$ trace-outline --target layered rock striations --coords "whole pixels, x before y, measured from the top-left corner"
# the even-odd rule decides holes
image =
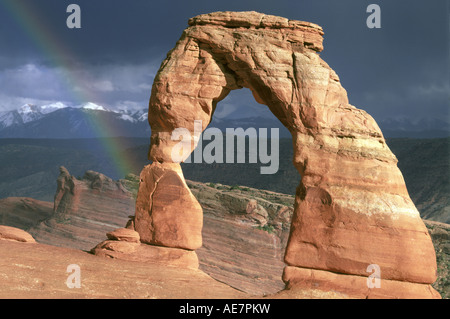
[[[21,229],[15,227],[0,225],[0,240],[14,241],[18,242],[29,243],[34,243],[36,242],[34,238],[27,232]]]
[[[69,248],[81,249],[106,258],[154,265],[159,264],[163,269],[168,266],[180,268],[199,269],[216,279],[250,295],[274,294],[285,287],[281,277],[283,270],[283,253],[289,233],[290,220],[293,210],[293,196],[251,188],[210,183],[206,184],[187,180],[186,184],[200,204],[203,210],[202,247],[194,250],[167,247],[141,242],[141,236],[134,228],[135,216],[129,216],[134,212],[136,201],[135,195],[139,182],[139,177],[129,174],[126,179],[115,181],[100,173],[89,171],[82,177],[76,178],[65,168],[61,166],[55,195],[56,202],[43,202],[28,198],[7,198],[0,200],[0,223],[14,228],[5,232],[4,238],[9,237],[19,228],[30,232],[38,243]],[[247,208],[256,204],[256,209],[247,212]],[[66,187],[62,185],[74,185]]]
[[[323,48],[323,29],[317,25],[254,12],[216,12],[195,17],[189,20],[189,26],[163,62],[154,80],[149,106],[149,121],[152,131],[149,159],[154,163],[143,169],[136,210],[135,228],[143,238],[163,246],[196,249],[201,245],[201,212],[184,181],[179,165],[190,153],[180,152],[179,141],[171,137],[178,127],[190,132],[190,140],[183,142],[193,150],[197,143],[195,121],[201,121],[201,130],[205,129],[210,122],[218,103],[232,90],[245,87],[251,90],[257,102],[266,105],[292,134],[294,153],[293,161],[302,178],[297,190],[291,229],[285,255],[287,267],[283,278],[288,286],[323,287],[323,281],[314,281],[309,270],[321,271],[321,278],[327,278],[345,292],[350,284],[347,276],[368,277],[368,265],[378,265],[382,280],[404,282],[428,286],[436,280],[436,259],[430,236],[408,194],[403,177],[397,166],[397,159],[389,149],[377,124],[369,114],[349,104],[346,91],[342,86],[337,75],[318,54]],[[395,289],[379,288],[378,295],[393,297],[402,296],[402,285],[394,285]],[[434,290],[419,290],[418,297],[436,297]],[[352,287],[353,291],[367,291],[367,285]]]
[[[92,248],[92,241],[97,243],[105,237],[105,229],[112,230],[122,226],[129,216],[133,214],[135,206],[135,200],[131,191],[126,188],[126,180],[115,181],[100,173],[92,171],[86,171],[83,177],[79,179],[74,176],[64,167],[60,167],[60,174],[57,180],[57,187],[54,198],[53,213],[28,230],[36,240],[42,243],[87,250]]]
[[[34,226],[41,221],[45,220],[53,215],[53,207],[52,203],[25,197],[10,197],[6,198],[0,199],[0,224],[14,227],[26,230]]]
[[[108,239],[95,246],[91,251],[94,255],[124,260],[148,263],[157,263],[162,264],[165,266],[172,266],[186,268],[198,269],[199,265],[198,257],[194,251],[151,245],[145,243],[141,243],[139,234],[135,231],[127,228],[120,228],[106,234]]]
[[[74,249],[52,246],[39,243],[27,243],[0,239],[0,267],[1,281],[0,298],[6,299],[76,299],[195,299],[218,298],[232,299],[237,298],[247,298],[248,295],[215,280],[200,270],[191,268],[169,267],[160,263],[154,263],[106,258],[102,258]],[[72,273],[68,272],[68,265],[73,263],[80,267],[80,288],[73,288],[68,285]]]
[[[55,261],[56,246],[92,248],[93,254],[106,258],[95,262],[104,265],[117,261],[130,262],[130,266],[157,267],[159,273],[164,274],[174,267],[181,272],[185,269],[199,269],[219,281],[254,296],[268,295],[274,298],[345,298],[351,291],[355,296],[363,298],[370,293],[370,297],[383,297],[383,290],[375,289],[360,290],[358,286],[365,285],[367,278],[362,276],[344,276],[324,271],[295,267],[286,269],[285,274],[297,278],[290,281],[286,290],[281,291],[285,285],[282,280],[284,254],[293,212],[294,196],[237,185],[232,186],[215,183],[201,183],[186,180],[192,193],[199,201],[203,210],[202,247],[194,251],[146,244],[140,242],[140,234],[134,230],[133,219],[127,223],[127,228],[114,229],[105,217],[112,212],[116,214],[115,206],[120,207],[120,201],[109,194],[103,206],[89,212],[89,223],[80,223],[77,214],[87,214],[83,211],[67,212],[65,219],[55,213],[45,221],[46,227],[39,226],[37,232],[38,242],[50,244],[48,261],[38,250],[42,245],[30,245],[26,253],[32,260],[29,266],[34,267],[33,261],[43,265],[51,260]],[[53,203],[37,202],[28,198],[8,198],[0,201],[0,211],[7,216],[6,225],[28,230],[30,223],[38,224],[42,218],[41,209],[45,208],[51,215]],[[449,252],[449,225],[425,221],[435,246],[438,264],[438,279],[433,285],[444,298],[448,298],[448,273],[447,268]],[[404,298],[420,296],[429,290],[429,285],[395,281],[384,281],[383,288],[403,287],[395,296]],[[0,232],[0,237],[7,246],[14,241],[26,241],[30,236],[18,228],[4,227]],[[18,256],[14,245],[8,249],[9,254],[2,254],[2,260],[9,259],[16,266],[4,265],[3,272],[12,274],[21,269],[26,260]],[[137,187],[138,178],[131,176],[119,182],[132,190]],[[122,225],[126,224],[128,216],[122,214],[118,216],[109,216],[109,221]],[[41,285],[32,285],[27,288],[31,294],[42,294]],[[117,291],[116,282],[101,286],[104,291]],[[33,275],[27,279],[23,279],[18,286],[27,286],[33,279]],[[86,192],[96,192],[89,187],[80,200],[89,198]],[[130,191],[130,209],[134,209],[133,195]],[[346,281],[351,282],[353,287],[341,287]],[[46,280],[45,285],[50,288],[50,281]],[[140,278],[128,277],[133,282]],[[59,294],[60,289],[49,293]],[[6,287],[12,283],[6,280]],[[195,286],[200,292],[202,287]],[[316,290],[317,285],[323,290]],[[214,295],[221,298],[225,295]],[[311,288],[305,289],[306,284]]]

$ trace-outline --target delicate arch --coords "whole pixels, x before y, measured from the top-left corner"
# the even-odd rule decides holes
[[[287,267],[284,276],[285,283],[306,285],[313,280],[305,269],[343,274],[367,276],[367,265],[375,263],[381,267],[383,279],[429,284],[434,282],[436,265],[432,243],[418,212],[409,196],[395,157],[389,149],[378,126],[370,115],[348,103],[347,94],[335,72],[317,54],[322,50],[322,30],[318,25],[252,12],[218,12],[199,16],[189,20],[189,26],[163,62],[154,80],[149,107],[149,123],[152,129],[149,158],[155,163],[143,170],[144,181],[139,190],[136,213],[136,230],[141,233],[149,232],[164,238],[164,230],[184,234],[177,239],[174,235],[168,246],[195,249],[201,245],[201,211],[194,203],[196,199],[185,194],[184,201],[196,209],[184,213],[190,216],[187,223],[177,223],[175,228],[167,227],[171,218],[178,219],[179,215],[168,213],[171,208],[168,200],[163,213],[152,210],[153,195],[166,171],[176,171],[178,187],[185,187],[181,169],[171,158],[171,150],[177,142],[171,139],[171,133],[177,128],[186,128],[194,135],[194,120],[202,120],[203,131],[210,122],[216,106],[231,90],[245,87],[251,90],[257,102],[267,105],[275,116],[288,128],[293,137],[294,164],[302,176],[297,192],[291,231],[285,257]],[[191,141],[193,150],[197,142],[194,136]],[[197,240],[183,241],[193,235]],[[158,227],[157,219],[164,220]],[[362,291],[368,287],[356,287]]]

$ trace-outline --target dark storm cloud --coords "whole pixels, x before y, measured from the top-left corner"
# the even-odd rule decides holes
[[[0,10],[0,80],[15,70],[22,70],[21,75],[26,78],[26,65],[46,70],[40,83],[46,83],[63,68],[70,68],[79,79],[85,79],[86,83],[77,83],[78,89],[89,91],[87,95],[102,96],[102,101],[112,106],[125,103],[147,103],[150,92],[149,87],[162,60],[178,40],[190,17],[204,13],[228,10],[252,10],[299,20],[311,21],[322,26],[325,32],[323,58],[338,74],[349,95],[350,103],[369,112],[377,119],[400,116],[420,117],[431,116],[447,116],[450,96],[449,71],[449,10],[447,1],[363,1],[357,0],[329,1],[229,1],[225,2],[203,1],[171,1],[73,0],[69,1],[49,0],[38,1],[6,0],[19,2],[39,19],[43,30],[47,30],[60,52],[46,52],[33,39],[33,31],[24,29],[23,24],[7,10]],[[66,8],[69,3],[78,3],[82,11],[82,29],[69,29],[65,26],[67,15]],[[372,2],[381,6],[381,29],[370,29],[366,27],[367,7]],[[235,109],[242,109],[247,103],[251,109],[261,109],[253,100],[250,94],[237,94],[221,104],[233,104]],[[42,100],[52,100],[50,87],[38,97]],[[24,97],[25,92],[16,92],[17,97]],[[59,60],[56,64],[54,58],[59,55]],[[16,91],[11,87],[10,96]],[[13,79],[19,82],[19,75]],[[222,115],[230,113],[223,110]],[[70,52],[64,56],[61,52]]]
[[[367,110],[377,118],[407,115],[413,117],[419,117],[427,115],[448,115],[450,95],[449,86],[449,58],[448,8],[443,1],[420,2],[416,1],[402,2],[382,1],[380,5],[382,10],[382,29],[357,28],[352,22],[348,31],[332,37],[329,41],[323,56],[337,72],[340,76],[343,84],[348,90],[351,103]]]

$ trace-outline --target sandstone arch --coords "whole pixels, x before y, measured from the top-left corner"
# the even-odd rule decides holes
[[[185,184],[180,165],[173,162],[171,154],[173,146],[179,142],[171,140],[171,134],[177,127],[185,128],[194,133],[194,120],[201,120],[204,130],[213,116],[216,105],[232,90],[245,87],[251,90],[257,102],[267,105],[275,116],[288,128],[293,137],[294,157],[293,161],[302,178],[296,192],[295,210],[285,257],[286,266],[283,278],[289,286],[328,287],[357,296],[367,296],[368,289],[364,278],[368,276],[367,265],[374,264],[380,265],[382,282],[395,283],[395,291],[379,290],[371,294],[394,297],[408,296],[407,291],[413,291],[413,296],[437,296],[430,284],[436,280],[436,264],[434,250],[426,228],[409,196],[395,157],[389,149],[378,126],[369,114],[349,104],[346,91],[341,85],[338,76],[317,54],[322,50],[323,30],[317,25],[254,12],[216,12],[195,17],[189,20],[189,26],[163,62],[154,80],[149,106],[149,121],[152,131],[149,159],[154,162],[142,171],[136,207],[135,228],[140,234],[142,241],[152,244],[194,250],[201,246],[202,209]],[[193,148],[196,144],[195,137],[191,142]]]

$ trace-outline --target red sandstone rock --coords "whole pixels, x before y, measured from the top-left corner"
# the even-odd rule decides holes
[[[108,256],[114,258],[119,258],[124,255],[130,255],[135,253],[140,244],[140,243],[121,241],[111,240],[107,240],[100,243],[90,251],[96,255]],[[121,259],[126,259],[125,257]]]
[[[428,284],[423,284],[392,280],[381,279],[378,286],[369,286],[367,282],[368,277],[334,273],[327,271],[303,268],[289,266],[284,269],[283,280],[287,283],[286,290],[297,289],[301,289],[304,294],[316,290],[327,292],[333,291],[338,292],[341,298],[386,299],[441,299],[439,293]]]
[[[114,230],[106,234],[108,239],[113,240],[131,242],[140,243],[140,238],[139,233],[131,229],[125,228],[120,228],[115,230]]]
[[[246,298],[248,295],[215,280],[200,270],[186,267],[169,267],[163,263],[154,262],[144,262],[123,260],[115,258],[103,258],[78,250],[46,245],[38,243],[32,244],[25,244],[17,242],[0,240],[0,273],[1,280],[0,299],[34,299],[38,298],[53,299],[77,298],[82,299],[171,299]],[[81,272],[81,288],[69,288],[66,283],[69,275],[66,268],[73,263],[79,265]]]
[[[262,226],[266,225],[267,223],[268,214],[266,210],[262,206],[258,204],[256,200],[253,199],[248,202],[246,209],[246,212],[249,216],[250,217],[255,220]]]
[[[39,222],[53,216],[53,203],[33,199],[25,197],[9,197],[7,198],[0,199],[0,224],[6,225],[26,230],[35,225]]]
[[[157,245],[193,250],[201,247],[202,243],[201,233],[203,221],[203,212],[201,207],[187,186],[181,171],[181,167],[177,164],[170,163],[164,164],[156,162],[145,167],[141,173],[141,180],[138,195],[136,201],[136,211],[134,223],[135,229],[139,234],[142,242]]]
[[[322,29],[314,24],[251,12],[217,12],[192,18],[182,36],[161,66],[154,80],[149,107],[149,120],[152,130],[149,158],[159,165],[168,165],[173,162],[172,151],[179,142],[172,140],[172,133],[177,127],[190,130],[192,150],[198,142],[194,133],[194,120],[202,120],[202,130],[209,124],[217,104],[232,90],[245,87],[251,90],[257,102],[267,105],[273,113],[289,130],[293,136],[294,164],[302,176],[297,192],[295,209],[285,260],[289,266],[305,267],[361,276],[368,265],[376,263],[380,266],[385,280],[397,280],[428,284],[436,280],[436,265],[435,254],[430,237],[416,209],[409,196],[395,157],[389,149],[378,126],[371,116],[351,105],[337,75],[317,54],[322,48]],[[184,180],[180,171],[172,174],[166,183],[178,191],[166,192],[154,182],[160,178],[159,169],[146,168],[142,174],[136,213],[136,230],[149,241],[168,246],[195,249],[198,245],[185,245],[191,235],[195,233],[195,242],[200,243],[199,232],[200,216],[188,194],[180,196]],[[162,215],[159,225],[166,225],[158,231],[152,221]],[[180,202],[183,196],[189,198],[187,207]],[[164,203],[153,207],[150,203]],[[155,216],[142,218],[145,214]],[[172,197],[177,200],[172,204]]]
[[[198,258],[195,252],[183,249],[163,247],[125,241],[120,241],[108,240],[99,244],[90,251],[94,254],[100,256],[124,260],[148,263],[156,263],[161,265],[197,269],[199,266]]]
[[[27,232],[23,230],[13,227],[0,225],[0,240],[6,240],[22,242],[29,243],[35,243],[35,239]]]
[[[28,230],[38,242],[42,243],[69,247],[86,250],[92,249],[93,243],[98,243],[104,239],[106,231],[112,231],[123,226],[126,222],[128,216],[134,213],[135,201],[131,192],[124,188],[120,180],[116,181],[98,172],[87,171],[81,180],[74,177],[64,167],[60,167],[60,174],[57,181],[57,188],[53,205],[54,211],[52,215]]]

